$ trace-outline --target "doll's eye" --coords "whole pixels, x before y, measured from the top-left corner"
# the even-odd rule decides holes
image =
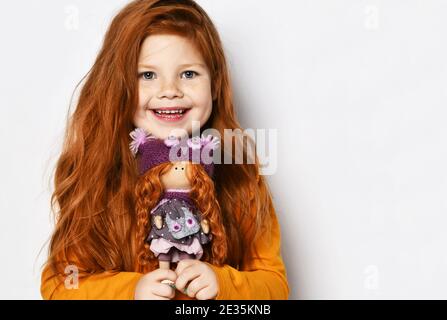
[[[145,71],[147,72],[143,72],[139,75],[145,80],[151,80],[153,79],[152,75],[155,74],[151,71]]]
[[[182,73],[186,75],[187,74],[188,74],[187,78],[189,79],[193,78],[192,77],[191,73],[192,74],[198,75],[198,73],[194,71],[189,70]]]
[[[174,223],[173,226],[174,231],[177,232],[181,230],[181,225],[177,223]]]

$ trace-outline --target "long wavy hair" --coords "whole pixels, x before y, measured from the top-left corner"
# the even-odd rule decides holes
[[[74,263],[79,267],[80,275],[112,271],[140,271],[141,237],[141,221],[137,211],[134,191],[138,180],[136,161],[129,149],[129,134],[134,128],[132,120],[138,104],[137,63],[141,45],[146,37],[156,34],[175,34],[189,39],[201,53],[211,73],[213,100],[212,114],[202,129],[215,128],[224,137],[224,129],[241,129],[235,115],[230,78],[222,44],[215,26],[204,10],[194,0],[137,0],[129,3],[115,16],[105,36],[102,47],[90,71],[85,76],[74,111],[69,117],[62,152],[57,162],[54,177],[54,190],[51,201],[56,220],[55,229],[50,241],[47,265],[57,274],[63,274],[67,264]],[[226,145],[222,138],[222,151],[231,154],[232,163],[216,165],[214,186],[228,250],[225,261],[215,252],[211,259],[219,263],[223,262],[237,268],[242,268],[245,260],[256,254],[252,244],[266,230],[260,226],[268,227],[273,209],[271,197],[263,176],[259,174],[259,162],[237,164],[232,149],[233,145],[242,147],[244,158],[247,158],[247,145],[243,142],[250,137],[244,133],[231,138],[232,142]],[[140,191],[150,187],[148,180],[144,180]],[[203,191],[198,191],[197,198],[203,197]],[[225,247],[222,242],[212,248]],[[155,199],[155,194],[148,199]]]
[[[191,186],[190,196],[198,210],[200,211],[203,219],[208,219],[212,237],[211,246],[204,246],[204,252],[201,260],[209,262],[215,265],[223,265],[225,261],[227,253],[227,240],[221,217],[220,207],[215,194],[214,183],[200,164],[190,162],[188,165],[188,176]],[[140,272],[145,273],[158,267],[158,260],[149,248],[149,244],[145,241],[151,228],[150,217],[150,210],[154,208],[159,200],[163,190],[163,186],[161,182],[161,178],[174,164],[170,162],[166,162],[152,168],[139,178],[135,187],[137,226],[137,244],[138,250],[136,264],[136,269]]]

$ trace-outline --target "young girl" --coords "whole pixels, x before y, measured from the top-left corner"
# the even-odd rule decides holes
[[[215,27],[203,9],[192,0],[138,0],[130,3],[114,18],[107,33],[101,50],[83,85],[76,107],[68,125],[63,150],[56,167],[52,203],[56,211],[57,221],[50,243],[48,260],[42,273],[41,293],[44,299],[287,299],[289,291],[286,272],[280,252],[280,230],[270,194],[263,176],[259,174],[259,164],[237,164],[232,153],[232,164],[216,164],[214,175],[215,188],[226,236],[227,254],[225,262],[218,265],[205,260],[183,259],[169,269],[151,269],[152,263],[143,263],[137,257],[145,243],[137,235],[137,220],[135,210],[135,189],[138,173],[135,159],[129,148],[129,133],[137,127],[142,128],[159,138],[166,139],[176,128],[192,134],[194,121],[200,122],[201,130],[213,128],[224,138],[224,129],[241,129],[234,112],[230,78],[221,42]],[[221,144],[222,150],[233,150],[222,138]],[[176,284],[171,286],[161,281],[168,279]],[[249,150],[243,143],[244,160]],[[233,138],[235,144],[241,143],[241,139]]]

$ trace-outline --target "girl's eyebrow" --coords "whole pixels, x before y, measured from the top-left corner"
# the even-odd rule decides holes
[[[198,66],[204,68],[206,68],[204,64],[200,63],[192,63],[188,64],[180,64],[178,67],[182,68],[187,67]],[[144,68],[157,69],[157,67],[153,65],[145,64],[140,64],[138,65],[140,68]]]
[[[182,64],[178,66],[181,67],[186,67],[199,66],[205,68],[205,65],[201,63],[193,63],[191,64]]]

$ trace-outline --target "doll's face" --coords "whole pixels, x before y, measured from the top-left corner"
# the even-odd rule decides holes
[[[201,126],[209,119],[212,109],[211,79],[209,71],[201,55],[190,41],[185,38],[174,35],[151,35],[144,40],[139,56],[138,67],[139,104],[134,117],[134,125],[144,129],[159,138],[164,139],[171,135],[180,136],[172,132],[173,129],[184,129],[191,135],[192,129],[192,121],[199,121]],[[165,109],[175,107],[170,110]]]
[[[175,162],[171,169],[161,176],[161,181],[163,185],[164,189],[190,189],[191,186],[188,178],[190,173],[189,162],[185,161],[178,161],[180,162]]]

